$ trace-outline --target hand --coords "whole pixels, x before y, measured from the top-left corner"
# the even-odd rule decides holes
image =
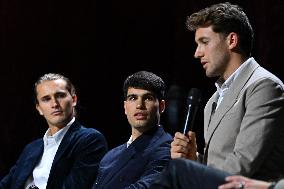
[[[225,180],[228,182],[218,187],[218,189],[267,189],[271,183],[266,182],[252,179],[246,178],[248,177],[238,176],[229,176],[225,178],[227,179]]]
[[[195,133],[191,131],[189,131],[187,135],[185,135],[179,132],[175,133],[174,139],[172,143],[171,144],[171,157],[172,159],[179,158],[184,158],[192,160],[197,160],[197,154],[196,156],[197,148]]]

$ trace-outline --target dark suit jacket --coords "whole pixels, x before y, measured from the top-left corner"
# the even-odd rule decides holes
[[[148,131],[139,137],[127,148],[126,143],[113,149],[106,154],[100,163],[98,177],[93,189],[104,188],[120,189],[125,188],[148,188],[150,184],[154,181],[154,176],[160,173],[163,168],[168,162],[170,159],[170,144],[172,140],[172,137],[164,131],[162,127],[156,127]]]
[[[98,165],[102,157],[103,157],[107,150],[106,142],[104,136],[96,130],[92,128],[84,128],[79,122],[75,121],[71,126],[63,138],[57,151],[53,161],[47,185],[47,189],[87,189],[91,188],[93,183],[96,178],[97,174]],[[43,139],[38,139],[27,145],[20,156],[15,166],[10,171],[8,175],[1,180],[0,185],[0,189],[23,189],[28,177],[32,175],[33,170],[39,162],[43,154],[43,150],[44,146]]]

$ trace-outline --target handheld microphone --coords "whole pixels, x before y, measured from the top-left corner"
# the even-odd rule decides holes
[[[201,92],[200,90],[196,88],[192,88],[189,92],[188,94],[187,103],[187,113],[184,127],[183,131],[183,135],[184,134],[188,133],[188,131],[192,131],[192,130],[194,123],[197,111],[199,107],[201,100]]]

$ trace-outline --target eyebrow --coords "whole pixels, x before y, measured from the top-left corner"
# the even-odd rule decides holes
[[[67,94],[67,93],[62,91],[58,91],[54,93],[55,97],[57,95],[63,94]],[[51,97],[53,95],[48,94],[39,98],[42,99],[43,99]]]
[[[205,36],[198,38],[196,42],[199,42],[205,40],[209,40],[211,38],[207,37],[203,37]]]
[[[149,92],[147,93],[145,93],[141,95],[135,94],[128,94],[126,97],[126,98],[136,96],[143,96],[141,97],[146,96],[154,96],[155,98],[155,95],[153,93]]]
[[[46,95],[39,98],[41,100],[45,99],[50,98],[50,95]]]
[[[136,94],[130,94],[126,96],[126,98],[135,96],[139,96]]]

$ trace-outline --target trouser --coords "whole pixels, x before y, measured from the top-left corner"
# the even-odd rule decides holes
[[[225,183],[225,177],[230,175],[230,174],[220,170],[215,169],[199,163],[190,160],[182,159],[176,159],[170,161],[168,165],[159,176],[155,182],[149,189],[217,189],[219,185]]]

